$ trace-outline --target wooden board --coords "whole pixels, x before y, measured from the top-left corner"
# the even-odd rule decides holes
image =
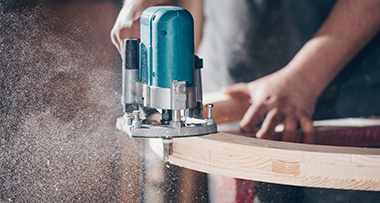
[[[215,92],[211,93],[208,93],[204,95],[204,99],[203,103],[206,104],[210,103],[214,104],[214,106],[212,110],[212,114],[214,119],[217,124],[221,124],[230,123],[234,122],[239,121],[242,119],[244,114],[251,104],[249,100],[240,100],[232,98],[220,92]],[[203,117],[207,117],[207,109],[205,106],[203,109]]]
[[[223,132],[202,137],[173,139],[173,154],[169,156],[169,162],[187,168],[211,174],[221,175],[226,177],[239,178],[234,181],[238,184],[242,179],[274,183],[297,186],[342,189],[380,191],[380,149],[370,148],[325,146],[321,145],[364,146],[375,146],[380,144],[380,121],[371,119],[345,119],[341,120],[317,121],[313,123],[316,128],[316,141],[318,145],[312,145],[265,140],[239,135],[239,131],[232,133]],[[241,119],[245,111],[250,105],[249,101],[238,101],[219,93],[205,94],[205,103],[214,103],[213,116],[217,124],[236,122]],[[162,142],[150,146],[158,152],[162,152]],[[239,197],[237,189],[234,198]],[[205,115],[208,110],[204,110]]]
[[[226,133],[219,133],[202,137],[182,138],[173,140],[173,153],[169,157],[169,161],[174,164],[195,170],[207,173],[243,179],[297,186],[342,189],[376,191],[380,191],[380,149],[370,148],[344,147],[326,146],[290,143],[252,138]]]

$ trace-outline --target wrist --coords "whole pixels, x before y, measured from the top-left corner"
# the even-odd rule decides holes
[[[285,79],[292,82],[289,83],[294,84],[295,88],[302,92],[303,94],[307,95],[312,99],[317,99],[321,93],[322,93],[329,83],[328,81],[319,79],[313,72],[303,68],[290,65],[288,65],[279,71],[278,70],[279,77],[283,78],[287,78]]]
[[[302,81],[302,85],[303,84],[313,89],[316,94],[321,94],[328,85],[335,77],[340,71],[343,68],[344,64],[337,53],[339,52],[333,44],[328,38],[321,38],[317,37],[312,39],[305,44],[302,48],[290,62],[283,69],[284,72]]]

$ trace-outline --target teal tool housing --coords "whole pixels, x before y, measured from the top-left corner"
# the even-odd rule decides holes
[[[122,102],[124,115],[117,120],[117,127],[132,137],[141,138],[163,138],[164,142],[164,152],[167,158],[171,151],[171,139],[175,138],[204,135],[217,132],[217,127],[211,113],[212,105],[206,105],[209,110],[207,118],[203,117],[202,89],[201,80],[202,59],[194,55],[194,36],[193,19],[190,13],[184,9],[177,7],[150,7],[143,12],[140,19],[140,45],[137,39],[126,39],[124,45],[123,69],[122,70],[123,80],[122,91],[123,89]],[[151,113],[161,113],[161,120],[157,122],[151,122],[147,119]],[[140,118],[141,111],[145,118]]]
[[[186,86],[192,86],[194,82],[194,36],[193,19],[190,13],[184,9],[177,7],[166,7],[151,7],[147,9],[142,13],[140,21],[140,33],[141,37],[140,48],[140,69],[139,80],[147,85],[164,88],[170,88],[171,84],[171,81],[186,81]]]

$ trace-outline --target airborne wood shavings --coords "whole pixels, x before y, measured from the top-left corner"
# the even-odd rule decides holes
[[[97,34],[91,27],[90,23],[71,24],[63,22],[47,9],[40,6],[33,8],[11,9],[0,1],[0,109],[0,202],[101,202],[116,201],[121,196],[120,191],[132,194],[137,192],[123,188],[123,184],[131,184],[130,180],[141,174],[135,167],[141,165],[138,158],[140,151],[139,146],[114,128],[115,120],[120,110],[117,81],[119,81],[114,63],[106,53],[102,53],[103,48],[89,37],[87,33]],[[128,174],[129,166],[133,169]]]

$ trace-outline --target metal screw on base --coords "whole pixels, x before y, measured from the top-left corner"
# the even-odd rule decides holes
[[[214,125],[215,123],[214,119],[212,117],[212,109],[214,105],[212,104],[206,104],[206,106],[208,109],[208,118],[207,116],[206,121],[207,125]]]
[[[131,124],[132,126],[133,118],[131,115],[125,114],[124,116],[124,120],[126,123],[126,124],[130,126]]]
[[[212,104],[206,104],[206,106],[208,109],[208,117],[207,118],[211,119],[212,117],[212,109],[214,105]]]
[[[137,128],[141,127],[141,124],[139,116],[140,115],[140,111],[136,110],[134,112],[133,110],[134,119],[132,123],[133,126]]]

